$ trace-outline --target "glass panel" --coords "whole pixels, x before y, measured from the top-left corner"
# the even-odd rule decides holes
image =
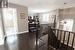
[[[4,26],[6,35],[10,35],[18,33],[17,32],[17,14],[16,9],[12,8],[4,8],[3,10],[3,14]]]

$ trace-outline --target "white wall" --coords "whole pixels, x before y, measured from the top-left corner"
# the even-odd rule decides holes
[[[56,27],[58,30],[59,26],[59,9],[57,9],[50,12],[50,17],[55,16],[56,16]]]

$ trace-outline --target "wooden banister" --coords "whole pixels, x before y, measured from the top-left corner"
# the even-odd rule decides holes
[[[58,40],[60,41],[60,46],[61,48],[61,44],[65,44],[65,39],[67,42],[66,43],[67,48],[66,46],[66,50],[68,50],[69,47],[72,47],[70,48],[74,49],[74,45],[75,37],[75,32],[62,30],[53,28],[49,28],[53,30],[49,30],[51,31],[55,31],[55,34]],[[70,41],[71,40],[72,40],[71,45],[72,46],[69,46]],[[72,33],[73,35],[73,39],[70,38],[72,38],[71,35]],[[63,33],[63,37],[62,39],[62,35]],[[65,38],[66,38],[68,39],[66,40]],[[50,31],[50,33],[51,33],[51,32]],[[56,33],[57,33],[57,34],[56,35]],[[49,35],[50,35],[50,34],[49,33]],[[68,37],[66,37],[66,36],[67,36]],[[53,39],[54,39],[54,38],[53,37]],[[59,38],[60,39],[58,39],[58,38]],[[61,43],[61,41],[62,41],[62,42]],[[55,45],[55,44],[54,43],[54,45]]]

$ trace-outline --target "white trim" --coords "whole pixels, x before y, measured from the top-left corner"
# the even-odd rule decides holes
[[[19,32],[19,34],[28,32],[30,31],[22,31],[24,32]]]
[[[13,34],[11,34],[5,35],[1,44],[2,45],[4,45],[4,41],[5,37],[11,36],[14,35],[21,34],[29,32],[30,31],[22,31],[24,32],[20,32]]]
[[[8,36],[10,36],[20,34],[30,32],[28,31],[22,31],[24,32],[20,32],[13,34],[9,34],[4,36],[4,38]]]

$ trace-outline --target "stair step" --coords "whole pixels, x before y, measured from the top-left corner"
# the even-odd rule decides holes
[[[49,45],[49,50],[56,50],[56,49]]]

